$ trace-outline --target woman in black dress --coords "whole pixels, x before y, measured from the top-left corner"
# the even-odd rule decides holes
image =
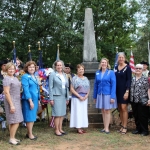
[[[128,114],[127,107],[129,100],[129,91],[131,83],[132,73],[131,74],[131,69],[125,62],[125,54],[123,52],[119,52],[121,53],[118,53],[118,65],[116,66],[114,72],[115,70],[116,80],[116,94],[118,106],[119,111],[120,115],[121,123],[121,129],[118,131],[121,132],[122,134],[126,134],[127,130],[127,126]]]

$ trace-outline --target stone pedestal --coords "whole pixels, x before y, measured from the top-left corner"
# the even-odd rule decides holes
[[[94,85],[95,73],[98,69],[99,63],[97,62],[85,62],[81,63],[85,66],[85,72],[84,76],[85,76],[89,79],[90,83],[90,93],[88,99],[88,115],[89,123],[89,127],[99,127],[103,125],[102,116],[100,111],[99,110],[95,108],[95,104],[93,100],[93,91]]]

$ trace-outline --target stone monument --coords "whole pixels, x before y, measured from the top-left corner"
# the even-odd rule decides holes
[[[84,29],[84,42],[83,57],[83,62],[97,62],[97,54],[96,49],[95,34],[94,29],[93,16],[92,9],[90,8],[86,8],[85,10],[85,14]]]
[[[90,8],[86,8],[85,11],[84,32],[84,40],[83,57],[83,63],[82,63],[85,67],[85,73],[84,75],[89,78],[90,84],[90,92],[88,100],[88,112],[89,122],[89,126],[99,127],[102,123],[102,119],[101,114],[98,109],[95,108],[95,104],[93,100],[93,89],[95,74],[96,70],[98,70],[99,62],[97,62],[97,53],[96,49],[95,34],[94,29],[93,16],[92,9]]]

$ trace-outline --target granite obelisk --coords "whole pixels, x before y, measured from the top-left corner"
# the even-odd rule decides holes
[[[85,67],[85,73],[84,75],[89,78],[90,84],[90,93],[88,99],[88,110],[89,126],[94,127],[100,127],[100,126],[102,123],[102,117],[100,112],[95,108],[95,104],[93,101],[93,90],[95,74],[96,70],[98,70],[98,66],[99,64],[97,61],[97,56],[96,45],[95,36],[94,27],[93,16],[92,9],[90,8],[86,8],[85,11],[84,32],[84,39],[83,56],[83,63],[82,63]]]
[[[96,49],[95,34],[94,29],[93,16],[92,9],[90,8],[86,8],[85,10],[85,14],[84,29],[84,42],[83,57],[83,61],[86,62],[97,62],[97,54]]]

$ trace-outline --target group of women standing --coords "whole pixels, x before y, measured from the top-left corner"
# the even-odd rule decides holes
[[[114,71],[109,69],[110,67],[108,59],[104,58],[101,59],[98,70],[95,74],[95,78],[93,96],[97,108],[101,109],[104,124],[104,128],[100,131],[108,134],[110,133],[109,129],[109,125],[111,116],[111,109],[118,107],[121,121],[121,127],[119,131],[122,134],[126,134],[127,130],[128,112],[127,107],[130,99],[135,119],[136,129],[132,134],[141,134],[144,136],[148,135],[148,107],[146,107],[150,105],[150,99],[144,106],[140,102],[141,95],[150,96],[150,92],[148,95],[148,80],[142,74],[142,65],[138,64],[136,67],[135,77],[132,78],[131,68],[125,63],[125,57],[124,53],[118,53],[118,65],[114,69]],[[6,64],[6,76],[3,80],[4,93],[6,97],[5,104],[7,123],[9,124],[10,136],[9,144],[18,145],[20,142],[20,140],[16,139],[15,136],[19,123],[23,121],[26,122],[27,130],[26,138],[28,138],[31,140],[36,140],[37,138],[32,132],[33,125],[36,120],[36,114],[38,109],[38,105],[40,105],[40,97],[39,86],[35,73],[36,69],[36,65],[34,61],[30,61],[26,63],[24,70],[25,72],[21,79],[21,84],[18,80],[14,75],[16,69],[14,64],[10,62]],[[82,134],[87,132],[81,128],[88,128],[88,116],[87,107],[88,97],[90,90],[90,84],[88,79],[84,75],[85,67],[81,64],[77,64],[77,75],[73,77],[70,86],[66,75],[64,72],[64,63],[60,60],[54,62],[53,66],[54,72],[51,73],[49,77],[49,93],[50,103],[52,107],[52,116],[54,116],[55,132],[55,136],[62,136],[67,134],[62,128],[63,117],[66,113],[66,106],[69,101],[69,93],[68,89],[69,85],[72,93],[70,127],[77,129],[77,133]],[[21,102],[20,97],[21,85],[23,90],[22,95]]]
[[[148,81],[148,78],[146,77],[142,74],[143,66],[142,64],[137,64],[135,67],[135,73],[132,78],[132,74],[131,69],[128,64],[127,65],[125,59],[125,54],[121,52],[119,53],[118,54],[118,64],[114,69],[114,71],[110,70],[109,69],[109,62],[106,58],[102,58],[99,69],[96,73],[95,75],[94,92],[93,97],[96,103],[96,108],[102,109],[101,110],[104,124],[104,128],[100,131],[109,134],[110,113],[112,113],[109,111],[113,108],[118,108],[120,118],[121,122],[120,125],[120,129],[117,131],[122,134],[126,134],[127,132],[128,114],[128,103],[130,103],[132,107],[133,115],[135,119],[135,121],[136,129],[131,133],[134,134],[141,134],[142,136],[146,136],[149,134],[148,129],[148,114],[150,103],[150,89]]]
[[[67,77],[64,73],[64,63],[60,60],[56,61],[55,60],[53,67],[54,71],[49,77],[49,88],[50,102],[52,106],[52,116],[56,117],[55,118],[54,120],[55,128],[55,135],[58,136],[62,136],[67,134],[66,132],[62,130],[62,126],[63,116],[65,116],[66,112],[66,104],[68,104],[69,100],[69,93],[68,89],[69,85]],[[83,128],[87,128],[88,126],[87,104],[87,100],[89,93],[90,88],[89,81],[84,75],[83,77],[84,71],[84,67],[82,64],[78,64],[80,65],[77,65],[77,75],[73,77],[71,82],[70,89],[72,93],[71,108],[71,110],[70,127],[74,127],[77,128],[77,133],[81,134],[85,133],[85,130],[81,129]]]
[[[38,138],[37,137],[33,135],[32,131],[33,125],[36,120],[36,115],[40,98],[38,81],[34,75],[36,65],[34,61],[30,61],[26,63],[24,70],[26,73],[22,76],[21,80],[21,84],[19,81],[14,75],[16,70],[16,66],[12,63],[10,62],[6,64],[6,73],[7,73],[3,80],[3,88],[5,96],[5,102],[4,100],[5,105],[5,109],[7,122],[9,124],[10,138],[9,143],[15,145],[16,145],[20,144],[20,140],[16,139],[15,136],[17,129],[19,125],[22,121],[26,122],[27,130],[26,138],[28,138],[31,140],[35,140]],[[23,90],[22,95],[22,100],[20,100],[20,97],[21,89]],[[22,84],[22,89],[21,87]]]

